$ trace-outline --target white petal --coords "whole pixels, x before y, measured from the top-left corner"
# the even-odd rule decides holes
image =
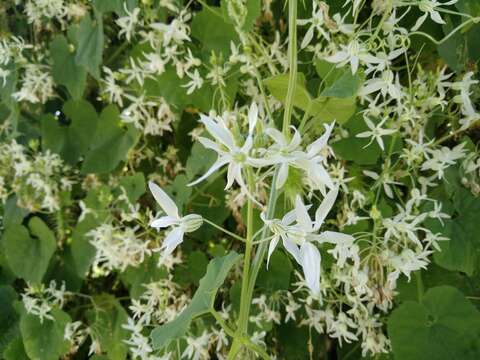
[[[164,249],[163,253],[163,257],[164,256],[171,254],[174,250],[183,240],[184,231],[179,227],[178,227],[169,232],[162,245],[162,249]]]
[[[221,167],[228,163],[229,159],[225,157],[219,157],[216,161],[205,174],[196,180],[188,184],[188,186],[192,186],[197,184],[204,180],[214,172],[217,170]]]
[[[411,29],[411,31],[417,31],[423,23],[425,20],[428,14],[426,13],[423,14],[423,15],[418,18],[416,23]]]
[[[201,137],[199,137],[198,140],[205,148],[213,150],[218,153],[222,153],[218,144],[211,140],[207,138]]]
[[[338,232],[330,231],[323,231],[317,238],[317,239],[320,243],[327,242],[333,244],[346,244],[353,243],[354,239],[351,235]]]
[[[229,189],[233,184],[235,180],[235,176],[237,171],[238,165],[232,162],[228,165],[227,177],[227,181],[226,185],[224,189],[225,190]]]
[[[307,231],[311,231],[312,227],[312,222],[307,210],[300,196],[298,194],[295,201],[295,209],[296,219],[299,224],[303,229]]]
[[[320,273],[321,257],[319,252],[317,248],[312,244],[306,241],[301,247],[300,252],[300,259],[302,267],[304,272],[305,280],[307,285],[315,296],[318,296],[320,293]]]
[[[325,61],[333,63],[339,63],[344,61],[348,59],[348,53],[344,51],[338,51],[338,52],[332,55],[333,56],[325,57],[324,59]]]
[[[287,145],[286,142],[284,135],[278,130],[274,128],[267,128],[265,131],[265,133],[273,139],[276,143],[281,145],[282,147]]]
[[[252,104],[249,109],[248,115],[249,129],[249,133],[250,135],[253,134],[258,118],[258,108],[256,103],[252,103]]]
[[[303,49],[307,46],[308,46],[312,39],[313,39],[314,32],[314,28],[312,25],[307,31],[303,40],[301,44],[301,49]]]
[[[315,229],[318,230],[323,223],[326,217],[330,211],[333,206],[338,194],[338,188],[334,188],[328,192],[326,196],[320,205],[317,209],[315,216]]]
[[[267,261],[267,270],[269,265],[269,260],[278,243],[279,239],[279,236],[275,236],[270,242],[268,250]]]
[[[280,166],[276,182],[276,189],[279,189],[283,187],[288,177],[289,170],[289,166],[288,163],[282,163]]]
[[[439,13],[436,11],[434,10],[430,12],[430,16],[433,21],[439,24],[445,24],[445,22],[441,17]]]
[[[289,240],[286,237],[282,236],[282,241],[283,245],[288,252],[293,256],[296,262],[300,264],[300,251],[297,245],[293,242]]]
[[[151,227],[156,228],[162,228],[170,226],[174,224],[178,221],[178,218],[173,217],[169,216],[164,216],[162,217],[161,217],[152,221],[150,225]]]
[[[234,148],[234,140],[232,134],[224,127],[220,125],[216,122],[210,118],[202,114],[201,113],[201,118],[200,122],[204,124],[207,130],[214,138],[222,143],[230,149]]]
[[[178,209],[176,205],[170,197],[156,184],[150,181],[149,184],[149,188],[152,194],[157,202],[165,212],[168,215],[172,217],[179,218]]]

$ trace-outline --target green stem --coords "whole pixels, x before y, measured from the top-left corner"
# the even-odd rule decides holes
[[[246,241],[247,240],[240,236],[239,236],[232,232],[231,232],[209,220],[205,218],[203,218],[203,221],[213,227],[236,239],[240,241],[245,243]]]
[[[480,17],[474,17],[476,18],[471,18],[468,20],[462,23],[455,28],[448,34],[443,38],[441,40],[437,40],[430,35],[426,33],[419,31],[415,31],[410,33],[409,36],[416,35],[420,35],[425,37],[437,45],[439,45],[445,42],[446,41],[465,26],[470,24],[471,23],[477,23],[480,21]]]
[[[247,298],[249,283],[249,276],[251,255],[253,244],[252,245],[253,231],[253,202],[249,198],[247,206],[247,227],[246,246],[244,260],[242,284],[240,310],[238,325],[238,332],[242,335],[247,332],[248,324],[248,309]],[[248,183],[249,191],[255,187],[252,169],[247,169]]]
[[[296,26],[297,20],[297,0],[289,0],[289,45],[288,49],[289,69],[289,80],[287,94],[285,101],[285,107],[282,130],[286,137],[289,137],[290,133],[289,129],[290,125],[293,108],[293,99],[295,94],[297,73],[297,30]]]

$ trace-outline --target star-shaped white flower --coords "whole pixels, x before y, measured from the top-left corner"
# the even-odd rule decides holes
[[[243,170],[246,166],[260,167],[271,163],[262,160],[253,158],[250,153],[253,146],[253,134],[258,116],[258,107],[253,103],[248,112],[249,130],[248,135],[243,145],[237,145],[233,135],[223,122],[201,114],[201,118],[200,122],[204,124],[208,133],[217,141],[213,141],[207,138],[199,137],[198,139],[203,146],[216,152],[218,157],[214,164],[209,168],[205,174],[196,180],[189,184],[190,187],[204,180],[220,168],[228,164],[226,190],[229,189],[235,181],[247,195],[255,201],[249,191],[242,174]]]
[[[150,226],[157,229],[171,227],[172,229],[167,235],[160,249],[163,250],[163,256],[166,256],[172,253],[177,246],[183,241],[184,234],[197,230],[203,223],[203,219],[201,215],[195,214],[190,214],[184,217],[180,216],[177,206],[174,202],[159,186],[152,182],[149,182],[149,189],[157,202],[166,214],[152,221]]]
[[[383,124],[386,122],[387,118],[385,118],[380,122],[376,126],[369,118],[365,117],[364,120],[370,130],[357,134],[356,137],[361,138],[371,138],[370,142],[364,147],[368,146],[374,141],[376,141],[381,149],[384,150],[384,143],[382,137],[388,135],[392,134],[397,131],[393,129],[386,129],[382,128]]]

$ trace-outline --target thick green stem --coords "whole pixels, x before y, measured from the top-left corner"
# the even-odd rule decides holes
[[[247,332],[248,318],[248,297],[249,277],[251,256],[253,244],[253,202],[249,198],[247,206],[247,227],[246,246],[244,258],[244,262],[242,284],[241,296],[240,311],[237,331],[242,335]],[[255,184],[254,183],[253,173],[251,169],[247,169],[248,185],[250,192],[254,189]]]
[[[297,0],[289,0],[289,45],[288,49],[289,69],[289,80],[287,94],[285,101],[285,106],[282,131],[289,138],[289,128],[290,126],[293,108],[293,101],[295,93],[297,73],[297,35],[296,31],[297,13]]]

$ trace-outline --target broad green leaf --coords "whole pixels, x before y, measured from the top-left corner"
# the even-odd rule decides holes
[[[223,257],[214,259],[209,263],[205,276],[200,280],[200,284],[190,304],[176,319],[171,322],[154,329],[151,334],[151,338],[155,349],[160,349],[169,344],[173,340],[183,336],[188,329],[192,320],[196,317],[208,312],[212,307],[218,290],[225,280],[229,271],[239,260],[241,256],[233,251]]]
[[[356,107],[355,97],[344,98],[326,97],[321,96],[312,101],[312,103],[309,112],[315,120],[317,120],[321,123],[336,121],[341,124],[343,124],[349,120],[355,113]]]
[[[7,261],[12,271],[19,277],[25,280],[37,283],[41,281],[47,269],[51,257],[55,251],[56,247],[55,235],[39,217],[34,217],[29,220],[28,226],[30,231],[25,227],[21,225],[10,226],[3,235],[2,243]]]
[[[135,267],[130,266],[120,275],[122,280],[129,289],[129,293],[132,298],[139,298],[146,290],[145,284],[147,284],[158,281],[167,277],[168,273],[164,267],[158,267],[159,258],[160,254],[154,254],[154,255],[147,257],[139,266]]]
[[[230,42],[238,43],[238,36],[232,24],[228,23],[223,19],[221,11],[219,7],[211,7],[209,8],[205,8],[195,15],[191,24],[191,36],[201,42],[203,50],[207,53],[214,51],[217,53],[223,53],[224,57],[230,55]],[[217,12],[216,13],[212,13],[211,9]]]
[[[293,270],[293,266],[289,258],[284,252],[280,251],[275,251],[271,256],[268,269],[264,266],[259,273],[257,282],[258,286],[262,287],[271,291],[285,290],[289,289],[291,274]]]
[[[186,175],[188,180],[192,181],[198,176],[206,172],[215,161],[218,155],[212,150],[206,148],[198,142],[195,142],[192,147],[190,156],[187,160],[186,167]]]
[[[73,99],[80,99],[84,91],[86,84],[86,80],[87,74],[85,68],[76,64],[75,61],[75,55],[71,52],[66,38],[62,35],[59,35],[54,38],[50,44],[50,52],[53,60],[52,71],[52,75],[56,83],[60,85],[63,85],[67,88]]]
[[[471,360],[478,359],[480,355],[480,313],[457,289],[449,286],[440,286],[428,290],[425,294],[421,303],[410,301],[405,302],[390,315],[388,322],[388,332],[392,345],[394,355],[396,359],[409,360],[422,360],[427,358],[433,360],[449,360],[454,359]]]
[[[440,242],[441,251],[434,254],[434,259],[437,264],[449,270],[456,270],[464,272],[470,275],[480,271],[479,260],[480,262],[480,235],[478,231],[478,216],[480,213],[480,198],[473,196],[470,191],[460,186],[454,194],[453,202],[455,210],[451,219],[447,219],[445,227],[441,226],[438,230],[446,235],[451,240]]]
[[[276,75],[276,76],[265,79],[264,82],[271,94],[280,101],[284,104],[287,95],[288,89],[289,75],[287,74]],[[299,108],[304,111],[308,111],[310,105],[312,101],[312,98],[309,93],[305,86],[305,77],[302,73],[298,73],[297,79],[297,83],[295,89],[293,100],[293,105]]]
[[[93,0],[92,2],[96,10],[102,13],[115,12],[119,16],[126,16],[127,14],[125,10],[125,7],[130,11],[134,9],[138,5],[138,1],[136,0]]]
[[[4,206],[3,213],[3,228],[7,228],[12,225],[19,224],[21,223],[24,217],[28,214],[28,210],[21,208],[17,205],[17,197],[14,195],[8,198]]]
[[[0,356],[14,339],[18,332],[18,317],[16,312],[13,306],[13,302],[17,299],[17,294],[11,286],[2,285],[4,286],[0,286]]]
[[[106,173],[110,172],[116,168],[120,162],[125,160],[130,149],[135,145],[139,138],[140,133],[133,125],[129,124],[124,129],[120,120],[120,115],[116,105],[110,105],[103,110],[100,116],[98,124],[90,146],[81,169],[81,174],[96,173]]]
[[[143,173],[140,172],[133,175],[131,175],[120,178],[119,183],[125,190],[128,198],[131,203],[135,202],[145,193],[146,189],[146,184],[145,177]]]
[[[60,124],[58,120],[51,114],[47,115],[42,119],[41,126],[43,148],[59,154],[64,160],[73,165],[79,160],[80,156],[85,155],[92,140],[92,133],[94,133],[98,120],[98,116],[95,110],[91,104],[85,100],[71,101],[66,102],[63,107],[63,112],[70,120],[70,124],[66,125]]]
[[[23,343],[22,338],[19,336],[9,343],[7,347],[3,353],[3,358],[6,360],[29,360],[29,358],[26,353],[25,350]]]
[[[480,3],[476,0],[458,0],[455,4],[455,5],[460,12],[468,14],[474,17],[479,16],[480,14]]]
[[[208,264],[208,260],[204,252],[196,250],[192,252],[188,255],[188,259],[185,267],[177,267],[174,276],[174,280],[181,285],[193,284],[197,285],[200,280],[204,274]]]
[[[46,360],[57,360],[69,350],[69,342],[64,339],[64,331],[66,324],[71,321],[70,316],[61,310],[54,308],[51,312],[54,320],[44,319],[42,323],[38,316],[26,313],[23,314],[20,323],[21,332],[26,353],[31,359]]]
[[[82,19],[80,23],[77,36],[78,38],[78,47],[75,59],[76,64],[82,66],[87,69],[90,74],[98,80],[100,77],[100,66],[102,63],[104,41],[103,26],[103,21],[101,16],[97,16],[93,22],[90,15],[85,15]]]
[[[127,352],[127,346],[123,341],[128,338],[128,331],[122,327],[127,321],[128,316],[126,312],[118,301],[114,296],[107,294],[102,294],[93,298],[95,305],[95,309],[86,316],[90,319],[90,327],[93,337],[99,342],[101,351],[109,360],[121,360],[126,358]]]
[[[357,74],[352,75],[351,71],[347,70],[337,79],[331,85],[327,87],[322,91],[320,95],[324,97],[349,98],[355,97],[359,88],[363,82],[363,77]]]
[[[92,263],[95,253],[95,249],[91,243],[88,234],[89,231],[97,227],[103,223],[109,215],[107,208],[110,203],[111,197],[112,196],[108,187],[107,186],[103,186],[90,190],[87,196],[84,200],[84,203],[87,208],[93,210],[93,213],[87,213],[77,224],[73,229],[72,236],[71,251],[75,269],[78,275],[83,278],[85,277]]]
[[[242,30],[249,32],[253,27],[257,18],[261,13],[261,0],[247,0],[242,4],[244,4],[246,12],[244,19],[243,25],[242,26]],[[226,0],[221,2],[221,8],[223,16],[226,22],[234,24],[233,20],[229,14],[228,8],[232,5],[235,7],[239,2],[234,0]],[[236,9],[231,9],[234,11]]]
[[[317,60],[315,63],[315,68],[317,73],[324,83],[328,87],[332,86],[339,78],[341,78],[345,71],[345,70],[336,67],[336,63],[331,63],[324,60]]]

